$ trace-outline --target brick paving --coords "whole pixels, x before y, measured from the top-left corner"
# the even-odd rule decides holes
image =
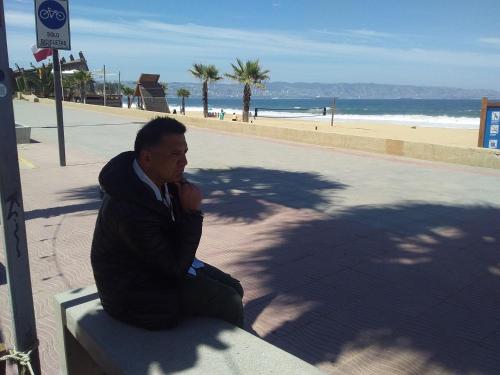
[[[245,290],[246,327],[249,331],[332,374],[500,374],[500,223],[500,171],[457,166],[236,136],[199,129],[189,129],[189,176],[204,188],[206,219],[202,241],[198,254],[203,259],[226,270],[242,280]],[[130,148],[139,125],[127,119],[85,111],[65,110],[68,167],[58,168],[55,120],[50,106],[16,102],[16,122],[34,126],[32,138],[40,142],[19,146],[21,157],[35,165],[21,164],[24,202],[31,269],[42,364],[44,374],[58,374],[58,360],[54,348],[54,324],[52,295],[63,290],[90,285],[93,281],[89,259],[90,243],[99,202],[96,186],[97,174],[104,163],[116,153]],[[0,327],[7,341],[11,341],[11,324],[2,250],[0,254]]]

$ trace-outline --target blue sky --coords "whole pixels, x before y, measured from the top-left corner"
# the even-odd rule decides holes
[[[484,0],[480,2],[443,0],[370,0],[309,0],[200,1],[138,0],[70,0],[73,53],[84,52],[93,70],[106,63],[108,71],[120,71],[124,80],[135,80],[141,72],[160,73],[163,81],[194,81],[187,71],[193,62],[213,63],[223,72],[227,72],[235,58],[248,59],[259,58],[263,67],[271,70],[271,81],[308,82],[365,82],[500,89],[500,0]],[[33,0],[4,0],[10,62],[26,66],[33,61],[30,48],[35,41]]]

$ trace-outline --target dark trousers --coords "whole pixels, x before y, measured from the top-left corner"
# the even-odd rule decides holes
[[[239,327],[243,328],[243,318],[244,318],[242,301],[243,293],[243,289],[239,281],[215,267],[205,263],[205,267],[196,270],[197,276],[187,275],[180,285],[180,307],[183,316],[203,316],[221,319]]]

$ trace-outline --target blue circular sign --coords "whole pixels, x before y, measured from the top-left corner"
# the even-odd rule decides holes
[[[54,29],[58,29],[65,25],[67,17],[66,12],[63,6],[56,1],[52,0],[46,0],[40,4],[38,11],[38,16],[40,20],[47,28]]]

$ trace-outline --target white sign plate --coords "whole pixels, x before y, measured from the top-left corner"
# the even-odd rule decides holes
[[[37,44],[37,48],[48,48],[66,50],[71,50],[69,15],[68,0],[35,0],[35,16],[36,22]]]

